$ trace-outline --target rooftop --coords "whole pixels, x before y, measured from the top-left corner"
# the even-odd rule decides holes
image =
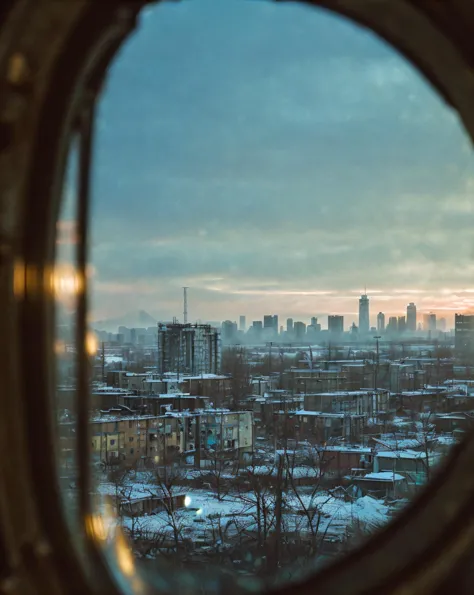
[[[384,482],[391,481],[389,482],[401,481],[406,480],[404,476],[391,472],[373,472],[367,474],[364,476],[357,478],[357,480],[377,481]]]
[[[342,419],[346,417],[357,418],[364,418],[367,416],[364,414],[340,413],[328,413],[316,411],[306,410],[303,409],[295,411],[295,415],[304,416],[311,416],[329,418],[335,418]]]
[[[376,453],[376,456],[381,458],[404,459],[411,459],[413,460],[426,459],[426,453],[424,452],[407,449],[408,450],[400,450],[380,451]]]

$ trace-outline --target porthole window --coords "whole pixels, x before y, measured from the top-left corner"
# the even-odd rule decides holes
[[[146,489],[185,492],[190,488],[184,468],[193,463],[196,477],[192,496],[203,510],[198,527],[184,506],[144,518],[136,542],[127,521],[122,525],[138,560],[143,541],[155,539],[157,522],[174,547],[165,558],[179,567],[183,560],[269,586],[282,585],[338,558],[382,527],[427,484],[456,437],[439,429],[439,416],[450,401],[452,385],[461,387],[464,378],[455,344],[455,313],[466,311],[468,298],[458,301],[467,279],[459,262],[470,261],[470,222],[459,218],[470,189],[473,162],[467,138],[455,114],[399,54],[368,32],[343,19],[302,5],[211,1],[186,5],[166,3],[149,10],[111,68],[98,109],[90,225],[91,317],[97,344],[96,363],[107,349],[105,368],[113,374],[119,363],[125,389],[133,390],[138,379],[149,387],[147,408],[161,398],[166,419],[158,448],[159,462],[131,457],[122,464],[140,467]],[[261,397],[265,407],[274,406],[277,415],[262,434],[259,455],[253,435],[253,412],[245,413],[252,429],[246,431],[232,411],[247,409],[257,375],[263,375],[266,387]],[[188,415],[180,410],[183,399],[192,404],[197,417],[205,438],[191,451],[175,429]],[[296,413],[315,420],[314,431],[297,431],[291,418]],[[149,413],[137,403],[132,409],[140,428]],[[298,393],[290,385],[292,363],[300,372]],[[228,374],[228,395],[218,390],[219,374]],[[218,519],[219,539],[205,509],[210,507]],[[179,520],[184,532],[177,540],[173,527]],[[207,375],[198,391],[195,375]],[[450,226],[456,226],[457,242],[453,246]],[[321,375],[335,379],[335,387],[321,380]],[[327,454],[330,463],[321,469],[320,459]],[[124,359],[125,350],[134,349],[133,358]],[[428,394],[441,396],[426,406]],[[145,489],[135,477],[133,489]],[[410,399],[400,408],[398,397]],[[96,489],[110,480],[104,475]]]

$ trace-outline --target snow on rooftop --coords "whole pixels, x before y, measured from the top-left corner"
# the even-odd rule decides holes
[[[407,449],[408,450],[400,450],[380,451],[375,455],[378,457],[383,458],[418,459],[426,459],[426,453],[424,452]]]
[[[373,472],[367,474],[359,479],[363,480],[386,481],[401,481],[405,480],[405,476],[391,472]]]
[[[120,363],[123,361],[123,357],[119,356],[110,355],[106,355],[104,359],[106,364],[116,363]]]
[[[136,415],[104,414],[96,415],[90,418],[90,423],[102,423],[120,421],[138,421],[148,419],[153,419],[157,417],[153,415]]]
[[[360,418],[365,417],[365,414],[342,413],[331,413],[316,411],[306,410],[303,409],[295,411],[295,415],[306,416],[312,416],[337,419],[342,419],[345,417],[358,417]]]
[[[332,445],[328,446],[322,448],[323,451],[332,452],[357,453],[364,454],[369,454],[373,452],[373,449],[370,447],[359,446],[353,445]]]

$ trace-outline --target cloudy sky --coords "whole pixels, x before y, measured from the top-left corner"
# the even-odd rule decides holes
[[[434,310],[450,319],[454,313],[474,306],[474,171],[470,145],[456,117],[406,61],[369,32],[328,13],[296,5],[278,5],[256,0],[187,0],[155,6],[142,17],[140,27],[121,52],[112,69],[99,113],[92,225],[93,317],[102,319],[142,308],[161,320],[182,314],[182,286],[189,286],[189,315],[191,320],[235,320],[242,313],[250,321],[272,312],[302,320],[335,312],[346,315],[346,327],[357,318],[357,297],[365,285],[371,298],[371,319],[380,311],[401,314],[408,302],[415,301],[420,312]]]

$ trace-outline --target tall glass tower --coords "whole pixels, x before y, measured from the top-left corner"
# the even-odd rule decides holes
[[[370,327],[369,308],[369,299],[366,293],[360,297],[359,302],[359,335],[365,335],[369,334]]]
[[[415,332],[417,328],[417,313],[416,306],[413,302],[407,305],[407,329],[412,332]]]

